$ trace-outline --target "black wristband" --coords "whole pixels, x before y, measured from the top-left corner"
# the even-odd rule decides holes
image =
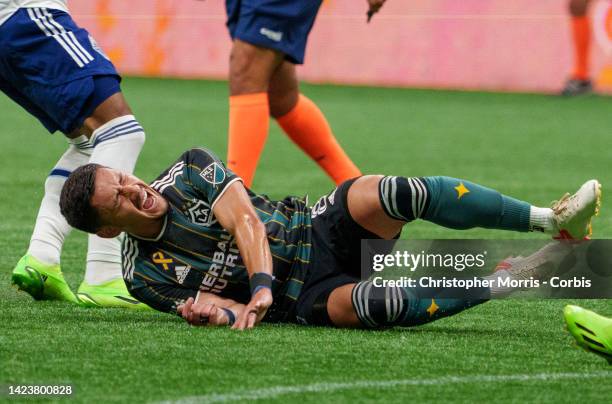
[[[259,289],[264,288],[272,289],[273,276],[267,273],[261,272],[257,272],[251,276],[250,281],[249,279],[251,295],[255,294]]]

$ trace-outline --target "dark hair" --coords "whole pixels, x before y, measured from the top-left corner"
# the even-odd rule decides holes
[[[75,228],[90,233],[96,233],[100,227],[100,220],[98,215],[91,205],[91,201],[94,191],[94,185],[96,174],[96,169],[104,167],[98,164],[91,163],[82,166],[73,171],[68,178],[62,188],[60,199],[60,209],[62,214],[70,225]]]

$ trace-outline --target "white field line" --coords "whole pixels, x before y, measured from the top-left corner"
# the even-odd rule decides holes
[[[311,393],[311,394],[335,392],[343,390],[362,389],[385,389],[403,386],[426,386],[452,384],[490,383],[513,382],[544,382],[573,379],[612,378],[612,371],[601,371],[599,372],[577,373],[548,373],[501,375],[444,376],[436,378],[421,379],[377,380],[363,380],[351,382],[331,383],[318,383],[305,385],[285,386],[278,386],[266,388],[240,391],[234,393],[214,394],[186,397],[181,399],[157,402],[159,404],[221,403],[237,401],[248,401],[272,399],[282,395]]]

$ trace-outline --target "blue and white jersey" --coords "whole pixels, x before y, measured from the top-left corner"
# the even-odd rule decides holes
[[[68,13],[67,0],[0,0],[0,25],[12,16],[19,8],[26,8],[39,7],[60,10]]]
[[[79,127],[98,105],[113,94],[120,91],[119,83],[120,79],[114,66],[86,29],[80,27],[75,23],[66,9],[66,0],[0,0],[0,22],[0,90],[37,118],[52,133],[59,130],[67,134]]]

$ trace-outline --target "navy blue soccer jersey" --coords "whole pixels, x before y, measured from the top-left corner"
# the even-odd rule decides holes
[[[186,152],[151,184],[170,204],[161,233],[154,239],[143,239],[127,234],[123,246],[123,276],[132,295],[158,310],[175,313],[177,306],[189,297],[195,297],[199,291],[212,293],[246,304],[250,299],[248,273],[234,239],[218,222],[213,213],[214,206],[231,184],[241,179],[233,173],[212,153],[205,149],[193,149]],[[266,315],[270,321],[283,321],[299,295],[306,276],[311,250],[311,226],[310,211],[302,198],[288,197],[281,201],[272,201],[266,196],[248,191],[252,204],[266,228],[273,261],[273,271],[275,279],[273,286],[274,303]]]

